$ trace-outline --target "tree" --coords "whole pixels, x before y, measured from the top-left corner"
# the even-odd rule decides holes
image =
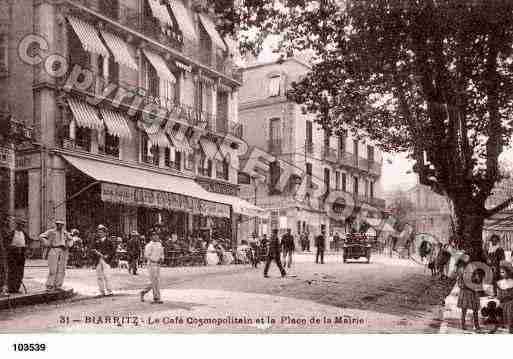
[[[312,49],[316,54],[312,71],[298,83],[294,84],[288,96],[317,115],[317,121],[337,134],[344,127],[369,135],[385,151],[408,151],[415,162],[414,171],[419,174],[420,182],[431,187],[434,191],[448,196],[454,208],[456,233],[476,250],[481,244],[481,236],[484,220],[507,207],[513,199],[487,210],[485,203],[495,185],[502,177],[497,160],[512,134],[513,58],[513,2],[496,0],[338,0],[291,0],[278,2],[270,0],[246,0],[237,14],[236,29],[245,31],[256,26],[260,34],[279,33],[283,36],[281,50],[284,54]],[[259,49],[261,35],[252,45],[242,44],[247,48]]]

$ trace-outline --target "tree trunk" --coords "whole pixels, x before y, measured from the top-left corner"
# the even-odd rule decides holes
[[[485,217],[479,207],[480,206],[470,205],[467,203],[462,203],[458,201],[454,202],[455,227],[456,243],[457,248],[463,250],[471,257],[471,261],[483,261],[482,235]]]

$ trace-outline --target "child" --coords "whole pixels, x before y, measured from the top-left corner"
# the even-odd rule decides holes
[[[162,304],[160,293],[160,262],[164,260],[164,250],[159,238],[159,234],[155,231],[151,231],[150,235],[151,241],[145,246],[144,255],[148,262],[148,270],[151,283],[144,290],[140,292],[140,298],[143,303],[145,294],[152,290],[154,299],[153,303],[158,304]]]
[[[498,298],[500,300],[503,313],[504,323],[506,327],[509,331],[509,333],[513,334],[513,266],[510,262],[502,261],[499,268],[500,280],[497,282]]]
[[[463,330],[466,330],[466,314],[468,309],[471,309],[473,313],[473,317],[474,327],[476,331],[480,331],[479,320],[478,313],[479,315],[480,301],[476,290],[472,288],[473,286],[473,281],[466,283],[469,280],[467,275],[464,275],[466,269],[469,261],[469,257],[465,255],[456,262],[457,282],[460,289],[458,297],[457,307],[461,309],[461,326]]]

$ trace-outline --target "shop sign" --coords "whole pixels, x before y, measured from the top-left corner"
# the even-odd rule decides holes
[[[230,207],[224,204],[220,204],[186,196],[172,193],[132,187],[114,184],[102,183],[101,190],[101,199],[105,202],[118,203],[135,206],[142,206],[152,208],[157,208],[189,212],[196,214],[201,214],[209,216],[230,218]]]

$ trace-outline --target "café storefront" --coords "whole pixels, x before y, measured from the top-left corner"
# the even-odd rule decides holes
[[[69,156],[63,156],[69,165],[67,176],[67,198],[71,199],[67,205],[67,222],[69,228],[77,228],[87,236],[91,236],[94,229],[99,223],[107,225],[111,232],[119,236],[124,237],[134,230],[144,234],[157,223],[161,224],[169,234],[176,234],[182,241],[188,241],[196,232],[194,217],[198,218],[212,226],[230,223],[232,215],[232,209],[229,203],[222,203],[210,193],[194,182],[192,178],[176,176],[157,171],[109,163],[91,159]],[[229,230],[230,225],[226,225],[222,228],[211,228],[217,232]],[[227,237],[232,233],[225,233]]]

